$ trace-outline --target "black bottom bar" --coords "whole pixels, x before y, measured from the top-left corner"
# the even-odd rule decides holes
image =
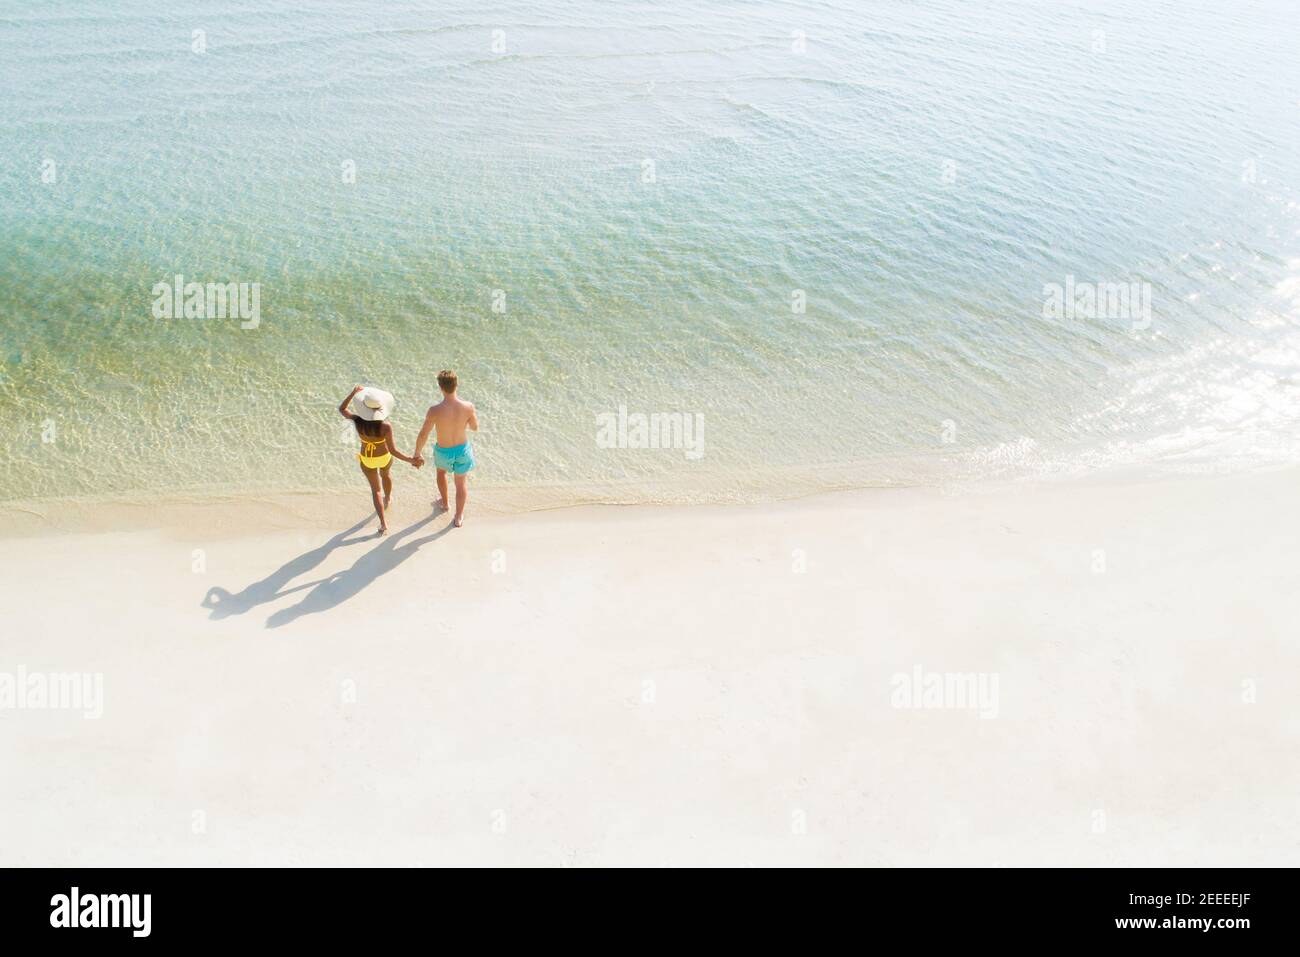
[[[660,939],[664,944],[721,940],[771,946],[789,938],[805,950],[830,933],[863,942],[909,936],[927,948],[948,942],[981,947],[1006,942],[1132,941],[1141,945],[1211,941],[1226,946],[1292,939],[1293,871],[1250,869],[1032,870],[896,870],[760,873],[747,869],[697,886],[698,872],[609,875],[593,886],[582,874],[534,885],[528,876],[418,870],[11,869],[0,872],[0,925],[5,943],[149,946],[149,942],[214,944],[264,942],[330,945],[400,943],[416,934],[454,940],[486,931],[494,948],[514,938],[527,946],[551,948],[563,940],[599,948]]]

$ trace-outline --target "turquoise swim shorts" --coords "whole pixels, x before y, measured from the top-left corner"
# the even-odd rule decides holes
[[[434,446],[434,463],[437,468],[460,476],[467,473],[476,465],[470,444],[467,442],[460,445],[446,448],[438,446]]]

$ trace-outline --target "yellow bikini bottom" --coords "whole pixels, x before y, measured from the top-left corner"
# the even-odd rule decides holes
[[[386,439],[382,439],[377,442],[371,441],[363,441],[361,451],[357,457],[360,462],[365,468],[374,469],[382,469],[388,467],[392,460],[392,454],[386,451],[379,455],[372,454],[386,446]]]

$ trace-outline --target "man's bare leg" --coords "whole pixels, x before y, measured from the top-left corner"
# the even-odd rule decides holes
[[[446,475],[446,471],[442,469],[436,469],[436,479],[440,497],[435,506],[441,511],[446,511],[448,508],[448,491]]]
[[[454,527],[460,527],[463,525],[463,516],[468,497],[467,486],[467,475],[461,474],[455,475],[456,502],[456,509],[454,519]]]

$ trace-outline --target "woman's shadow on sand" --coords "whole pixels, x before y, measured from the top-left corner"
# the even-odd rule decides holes
[[[390,534],[347,569],[324,578],[285,588],[296,577],[316,567],[336,548],[374,539],[374,535],[348,538],[370,521],[368,517],[319,546],[293,559],[263,579],[234,594],[216,586],[209,590],[201,604],[210,610],[210,620],[216,620],[246,612],[257,606],[308,588],[312,589],[297,605],[275,612],[267,620],[266,627],[275,628],[287,624],[304,615],[326,611],[354,596],[372,582],[409,558],[423,545],[443,536],[454,527],[450,525],[434,533],[398,546],[400,541],[433,521],[436,515],[430,515],[394,534]]]
[[[323,544],[294,558],[262,579],[247,586],[238,593],[233,594],[221,587],[211,587],[200,604],[210,611],[210,621],[246,613],[257,606],[311,586],[314,582],[286,588],[293,579],[315,568],[336,548],[364,541],[374,536],[347,537],[363,528],[370,520],[368,516],[348,529],[335,535]]]
[[[321,581],[296,605],[273,613],[267,620],[267,628],[276,628],[288,624],[305,615],[324,612],[348,600],[382,575],[392,570],[415,554],[421,546],[437,539],[448,533],[454,526],[450,524],[436,532],[400,545],[400,541],[434,521],[436,512],[383,539],[379,545],[364,554],[349,568]]]

